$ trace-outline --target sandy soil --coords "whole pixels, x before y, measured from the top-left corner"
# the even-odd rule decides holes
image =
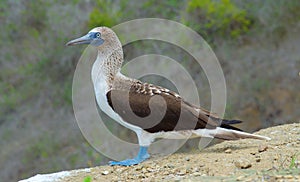
[[[300,165],[299,161],[300,149],[300,123],[277,126],[262,130],[256,133],[271,137],[272,141],[263,141],[248,139],[233,141],[226,141],[215,145],[200,151],[200,150],[189,153],[179,153],[168,156],[160,157],[154,157],[138,165],[129,167],[113,166],[101,166],[93,168],[88,172],[84,172],[74,173],[72,176],[66,177],[61,181],[68,182],[83,182],[84,180],[93,182],[112,181],[204,181],[220,181],[218,180],[230,181],[300,181]]]

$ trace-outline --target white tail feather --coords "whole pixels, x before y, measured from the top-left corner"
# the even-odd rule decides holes
[[[246,132],[229,129],[217,127],[216,129],[200,129],[193,131],[193,133],[199,136],[215,138],[227,140],[233,140],[249,138],[263,140],[271,140],[271,138],[259,135],[247,133]]]

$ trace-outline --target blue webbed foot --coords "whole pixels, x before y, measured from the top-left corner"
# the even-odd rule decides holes
[[[126,166],[130,166],[138,164],[142,162],[148,158],[150,157],[150,156],[147,151],[148,147],[140,147],[139,153],[138,154],[135,158],[131,159],[127,159],[122,161],[111,161],[110,160],[109,165],[113,166],[116,165]]]
[[[144,160],[136,160],[135,158],[133,159],[128,159],[121,161],[109,161],[109,165],[113,166],[115,165],[126,166],[130,166],[138,164]]]

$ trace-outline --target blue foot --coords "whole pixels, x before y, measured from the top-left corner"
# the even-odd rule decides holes
[[[139,150],[138,154],[135,158],[131,159],[127,159],[122,161],[111,161],[110,160],[109,165],[114,166],[114,165],[129,166],[138,164],[150,157],[150,156],[147,151],[148,147],[145,147],[141,146]]]

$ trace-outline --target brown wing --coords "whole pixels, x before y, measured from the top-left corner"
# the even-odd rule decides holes
[[[161,131],[186,130],[204,128],[212,129],[219,125],[216,121],[208,120],[209,116],[206,112],[201,112],[185,101],[177,94],[161,87],[158,87],[151,84],[138,82],[131,86],[130,91],[118,90],[112,90],[107,93],[107,100],[115,112],[116,112],[121,116],[123,120],[131,124],[138,126],[151,133]]]

